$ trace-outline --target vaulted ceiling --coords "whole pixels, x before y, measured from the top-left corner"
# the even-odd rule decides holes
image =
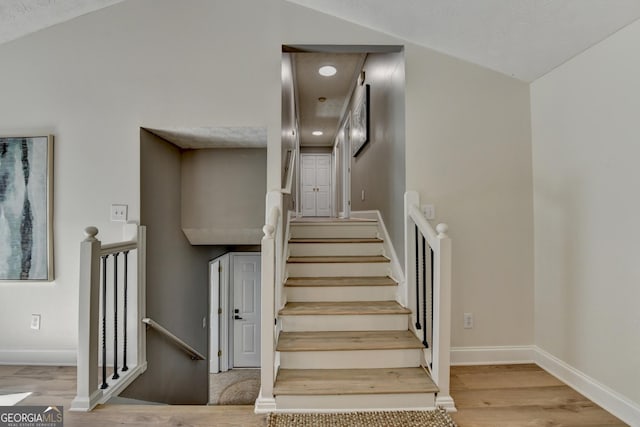
[[[623,27],[640,18],[640,0],[393,0],[287,0],[409,41],[483,66],[528,82],[534,80]],[[116,3],[124,0],[1,0],[0,5],[0,43],[5,42]]]

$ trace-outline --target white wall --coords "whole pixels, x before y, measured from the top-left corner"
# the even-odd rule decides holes
[[[108,220],[110,203],[128,203],[130,220],[139,220],[139,127],[268,126],[268,144],[277,147],[268,154],[273,167],[267,177],[267,188],[280,188],[280,47],[278,7],[263,1],[135,0],[121,3],[0,46],[0,91],[3,101],[0,105],[0,134],[44,129],[55,135],[54,245],[56,278],[54,282],[45,284],[0,283],[0,362],[9,360],[14,353],[24,355],[24,350],[36,350],[36,356],[44,350],[61,351],[67,363],[74,363],[77,333],[78,252],[85,225],[96,225],[100,230],[98,238],[108,242],[122,239],[121,226]],[[29,330],[31,313],[42,313],[42,330]]]
[[[640,169],[637,164],[640,157],[640,56],[640,22],[636,22],[534,82],[531,87],[534,181],[535,238],[535,342],[537,346],[640,405],[640,270],[639,255],[640,229],[638,225]]]
[[[533,343],[533,232],[529,92],[527,84],[470,64],[410,44],[405,49],[407,86],[406,97],[407,137],[406,150],[407,189],[419,190],[422,203],[434,203],[436,212],[435,224],[443,221],[449,225],[452,242],[452,347],[525,345]],[[463,329],[463,315],[466,311],[474,314],[474,329]]]
[[[121,228],[109,222],[110,203],[128,203],[131,219],[139,219],[139,127],[268,126],[267,189],[280,188],[281,44],[404,44],[399,40],[298,6],[278,1],[246,0],[130,0],[0,46],[1,77],[0,134],[44,127],[56,135],[54,230],[57,280],[50,284],[0,284],[0,350],[74,350],[76,345],[77,311],[78,249],[84,226],[97,224],[105,241],[121,238]],[[406,68],[406,188],[418,190],[424,198],[436,204],[438,220],[450,223],[454,250],[454,345],[497,345],[533,343],[531,196],[528,86],[493,72],[409,44],[405,46]],[[462,331],[462,311],[472,311],[476,317],[476,329]],[[34,334],[29,328],[30,313],[42,313],[43,330]]]

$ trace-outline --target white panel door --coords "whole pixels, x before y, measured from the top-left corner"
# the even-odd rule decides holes
[[[316,216],[316,171],[316,160],[314,155],[302,155],[302,167],[301,171],[302,177],[302,216]]]
[[[235,255],[233,259],[234,318],[233,322],[234,334],[234,367],[260,367],[260,272],[261,260],[259,255]]]
[[[331,216],[331,154],[302,154],[302,167],[301,171],[302,179],[302,212],[303,216]]]
[[[331,205],[330,201],[331,187],[331,156],[327,154],[325,155],[318,155],[316,158],[316,216],[331,216]]]

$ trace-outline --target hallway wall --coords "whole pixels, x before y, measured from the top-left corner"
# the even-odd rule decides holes
[[[370,84],[370,120],[369,141],[355,158],[351,153],[348,158],[351,163],[351,207],[352,211],[365,210],[380,210],[386,227],[401,265],[404,261],[404,207],[405,177],[405,68],[403,52],[369,53],[363,66],[366,77],[365,84]],[[357,86],[351,102],[351,111],[353,111],[359,99],[364,94],[365,86]],[[366,193],[363,201],[362,191]]]

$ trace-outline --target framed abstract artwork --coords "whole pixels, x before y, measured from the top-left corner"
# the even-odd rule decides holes
[[[352,156],[356,157],[369,140],[369,131],[370,125],[369,121],[370,117],[370,85],[368,84],[362,89],[364,89],[354,108],[351,118],[351,138]]]
[[[52,203],[53,189],[53,136],[13,136],[0,138],[0,281],[53,281]]]

